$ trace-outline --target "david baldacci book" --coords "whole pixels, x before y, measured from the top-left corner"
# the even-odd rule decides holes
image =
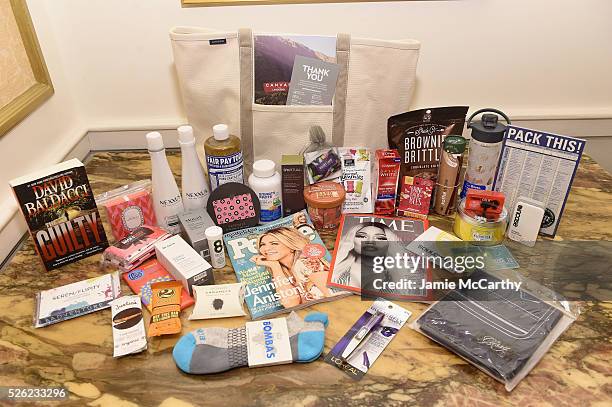
[[[37,172],[11,180],[9,183],[18,202],[20,209],[24,216],[37,251],[47,271],[52,270],[103,251],[108,245],[107,239],[88,179],[84,165],[77,159],[72,159]]]
[[[332,300],[349,294],[326,286],[327,282],[331,257],[319,235],[315,230],[307,213],[303,210],[292,215],[266,224],[232,232],[226,233],[224,239],[232,265],[239,281],[245,284],[245,301],[253,319],[259,319],[301,308],[320,302]]]

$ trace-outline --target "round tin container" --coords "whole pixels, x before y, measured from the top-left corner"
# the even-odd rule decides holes
[[[304,198],[307,205],[309,215],[316,229],[336,229],[339,225],[342,213],[342,205],[345,199],[346,193],[342,184],[329,181],[323,181],[312,185],[306,186],[304,190]]]
[[[506,230],[508,219],[508,211],[504,208],[498,220],[489,220],[483,217],[475,216],[469,211],[465,211],[465,200],[462,200],[456,213],[453,228],[454,233],[461,239],[477,245],[496,245],[501,243],[504,239],[504,235]]]

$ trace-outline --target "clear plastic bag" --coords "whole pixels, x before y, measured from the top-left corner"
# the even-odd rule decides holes
[[[97,205],[103,206],[114,237],[116,241],[121,240],[135,230],[143,226],[157,226],[151,193],[151,180],[141,180],[100,194],[95,197]]]
[[[501,270],[493,272],[476,271],[469,278],[473,281],[485,280],[486,284],[506,281],[521,282],[520,290],[506,288],[461,288],[451,291],[442,299],[434,303],[416,320],[411,324],[412,328],[445,347],[495,379],[503,383],[507,391],[512,391],[540,360],[564,331],[575,321],[580,313],[579,303],[566,301],[551,290],[525,278],[516,270]]]
[[[301,152],[304,156],[304,160],[306,171],[306,180],[309,184],[313,184],[317,182],[328,180],[333,180],[339,178],[341,174],[341,163],[339,149],[326,141],[326,136],[323,130],[320,126],[316,125],[310,128],[309,133],[310,142]]]

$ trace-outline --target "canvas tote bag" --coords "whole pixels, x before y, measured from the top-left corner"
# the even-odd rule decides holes
[[[336,55],[340,70],[332,106],[306,106],[262,105],[254,103],[253,74],[253,35],[250,29],[223,32],[191,27],[177,27],[170,30],[170,35],[178,80],[189,121],[200,141],[212,135],[212,125],[219,123],[227,123],[231,133],[241,137],[244,161],[248,168],[255,159],[269,158],[279,164],[283,154],[298,154],[309,142],[309,127],[320,124],[327,136],[327,140],[338,146],[367,147],[371,149],[387,148],[387,120],[390,116],[409,110],[414,90],[420,43],[414,40],[391,41],[353,38],[347,34],[338,34]]]

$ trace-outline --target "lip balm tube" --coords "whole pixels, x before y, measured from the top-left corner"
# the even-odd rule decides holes
[[[222,268],[226,265],[225,256],[225,252],[222,238],[223,234],[222,228],[217,226],[209,226],[205,231],[205,235],[207,239],[211,260],[211,264],[213,268],[217,269]]]

